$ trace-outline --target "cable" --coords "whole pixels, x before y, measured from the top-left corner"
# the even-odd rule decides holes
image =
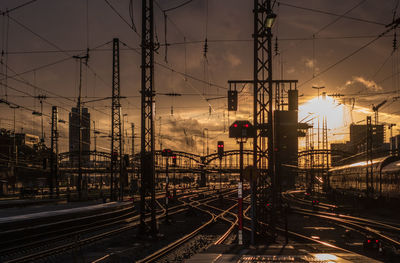
[[[3,12],[1,12],[1,15],[9,14],[10,13],[21,8],[33,3],[37,1],[38,0],[32,0],[30,1],[29,1],[20,5],[17,6],[13,8],[7,10]]]
[[[178,71],[169,66],[162,64],[156,61],[154,61],[154,64],[169,70],[173,72],[196,81],[216,87],[227,90],[228,88],[225,87],[220,85],[205,81],[201,79],[195,77],[186,73]],[[121,41],[120,40],[121,44],[122,44],[131,50],[135,52],[140,55],[141,53],[135,49],[131,47],[125,43]]]
[[[6,52],[3,54],[13,55],[36,54],[66,53],[82,53],[87,51],[84,49],[66,49],[62,50],[34,50],[16,51],[12,51]],[[377,37],[377,35],[367,35],[363,36],[345,36],[323,37],[315,37],[315,40],[331,40],[354,39],[368,39]],[[227,42],[225,43],[246,42],[253,42],[253,39],[207,39],[208,43],[222,43]],[[205,40],[187,41],[184,38],[184,42],[170,42],[166,45],[171,46],[176,46],[190,44],[204,44]],[[309,38],[303,37],[305,38],[280,38],[279,41],[310,41],[314,39],[311,37]],[[105,52],[112,51],[112,48],[107,49],[93,48],[89,52]],[[131,51],[131,49],[120,48],[120,51],[124,51],[128,50]],[[165,46],[165,42],[164,44],[160,44],[160,46]],[[386,35],[382,37],[393,37],[391,36],[386,36]],[[138,50],[140,49],[136,48]]]
[[[367,1],[365,0],[361,0],[360,2],[350,9],[341,15],[339,16],[334,20],[321,28],[316,32],[314,34],[316,35],[320,33],[322,31],[328,27],[332,25],[338,21],[342,18],[345,18],[345,15],[349,13],[358,7],[365,2]]]
[[[129,5],[129,13],[131,21],[131,26],[133,30],[137,33],[138,33],[134,22],[134,15],[133,0],[130,0]]]
[[[140,37],[141,37],[139,33],[137,31],[135,26],[134,25],[134,24],[131,25],[118,11],[114,8],[108,0],[104,0],[107,4],[125,23],[126,24]]]
[[[171,11],[172,11],[179,8],[184,6],[192,2],[194,0],[189,0],[181,4],[171,8],[163,10],[166,12]]]
[[[376,41],[389,32],[395,28],[393,26],[383,32],[372,40],[365,44],[348,55],[344,57],[338,61],[326,68],[311,78],[302,83],[297,86],[300,87],[314,79],[319,76],[325,73],[339,64],[343,62],[349,58],[356,54]]]
[[[23,72],[17,73],[18,74],[11,76],[14,77],[37,71],[54,65],[64,62],[73,58],[71,56],[60,60],[59,60],[40,66],[36,67],[32,69],[27,70]],[[105,43],[104,43],[93,49],[90,51],[95,51],[99,50],[100,51],[108,51],[112,49],[100,49],[100,47],[107,45],[112,42],[110,41]],[[73,52],[76,50],[64,50],[60,51],[53,51],[56,52],[60,52],[65,53],[69,52]],[[86,50],[82,50],[80,49],[75,51],[79,52],[86,52]],[[0,81],[3,80],[5,79],[0,79]]]
[[[69,54],[65,52],[60,48],[56,45],[43,37],[32,30],[14,18],[10,16],[10,19],[21,27],[28,31],[43,41],[55,48],[61,52],[62,52],[69,56]]]
[[[345,18],[351,20],[373,24],[378,25],[385,26],[386,24],[380,22],[374,21],[358,18],[348,16],[344,16],[329,12],[321,10],[314,9],[305,7],[298,6],[282,2],[277,2],[281,5],[294,8],[300,9],[313,12],[329,15],[334,16]]]
[[[29,28],[15,19],[10,16],[11,19],[16,23],[31,33],[39,38],[43,41],[47,43],[66,55],[67,55],[69,60],[71,57],[71,55],[66,52],[50,41],[46,39]],[[101,78],[99,76],[88,64],[85,65],[98,77],[105,83],[105,81]],[[30,83],[28,81],[24,80],[22,83],[35,88],[39,88],[35,86],[34,86]],[[105,44],[100,45],[100,47],[107,44],[111,42],[112,41],[110,41]],[[105,113],[100,111],[98,111],[106,115],[109,115]],[[21,81],[15,78],[14,78],[13,77],[14,80],[19,81]],[[93,109],[97,111],[94,107],[90,107]],[[48,92],[51,94],[49,91],[45,91]],[[67,99],[71,101],[73,100]],[[6,80],[8,79],[7,77]]]

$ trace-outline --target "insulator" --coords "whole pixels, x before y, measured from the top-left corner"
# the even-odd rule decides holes
[[[396,51],[397,49],[397,37],[396,33],[394,33],[393,46],[393,51]]]
[[[275,43],[275,55],[278,55],[278,40],[276,36]]]
[[[205,39],[204,48],[204,57],[207,57],[208,47],[207,38]]]

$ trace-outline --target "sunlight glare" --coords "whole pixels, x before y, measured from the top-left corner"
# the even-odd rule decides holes
[[[299,106],[299,120],[305,119],[304,121],[315,119],[308,123],[317,123],[319,117],[321,128],[322,126],[322,120],[325,115],[327,119],[327,126],[330,130],[342,128],[345,124],[344,120],[347,119],[345,115],[346,111],[345,106],[341,104],[333,98],[327,95],[324,99],[321,95],[320,98],[316,97],[310,100]]]

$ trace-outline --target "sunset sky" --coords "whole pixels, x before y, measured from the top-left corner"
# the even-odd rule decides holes
[[[136,123],[135,136],[140,136],[140,58],[141,0],[38,0],[13,11],[13,8],[30,1],[26,0],[1,0],[0,11],[11,10],[9,15],[0,16],[2,59],[1,71],[2,75],[1,98],[25,107],[16,110],[17,130],[40,135],[40,118],[31,114],[33,110],[40,111],[40,102],[32,97],[45,94],[47,98],[44,103],[46,141],[49,141],[51,105],[59,106],[60,118],[66,120],[71,107],[76,106],[79,76],[79,64],[72,56],[85,54],[88,47],[90,56],[87,67],[83,67],[83,102],[111,96],[112,54],[112,38],[120,38],[121,95],[127,98],[121,100],[127,134],[131,136],[130,123]],[[342,94],[335,99],[328,96],[330,107],[321,109],[328,114],[329,142],[347,140],[348,124],[361,122],[368,115],[373,115],[371,108],[386,99],[387,103],[381,108],[379,121],[386,123],[400,123],[399,97],[399,54],[393,47],[395,29],[378,38],[395,18],[400,17],[397,0],[335,0],[285,0],[275,2],[274,11],[278,18],[273,29],[274,38],[273,46],[278,45],[274,56],[273,79],[298,79],[300,107],[299,120],[309,120],[311,115],[322,114],[316,91],[312,86],[324,86],[327,95]],[[165,27],[164,11],[188,2],[185,0],[156,0],[155,5],[155,17],[156,39],[161,44],[155,56],[156,126],[156,150],[160,149],[160,130],[163,147],[202,154],[204,129],[208,129],[210,154],[216,151],[216,141],[225,140],[226,150],[239,148],[234,140],[228,138],[228,127],[235,119],[247,119],[252,121],[252,87],[247,85],[239,95],[239,112],[227,112],[227,106],[226,95],[228,86],[227,81],[234,79],[251,79],[253,75],[253,0],[194,0],[179,8],[165,12],[168,20]],[[111,99],[87,104],[93,121],[103,137],[97,139],[98,150],[109,150],[109,146]],[[1,111],[0,128],[13,129],[13,111],[5,104],[0,104]],[[68,150],[68,124],[61,124],[60,152]],[[181,97],[171,97],[163,95],[170,92],[182,93]],[[203,50],[206,37],[208,41],[208,51],[205,58]],[[140,138],[135,139],[138,152]],[[6,67],[9,78],[5,81]],[[130,14],[130,1],[133,7]],[[165,42],[168,47],[166,56]]]

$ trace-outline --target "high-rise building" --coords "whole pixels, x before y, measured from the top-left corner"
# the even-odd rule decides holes
[[[79,154],[79,119],[78,108],[73,107],[69,115],[69,152],[73,154],[70,155],[70,161],[73,165],[77,165],[79,161],[78,162]],[[90,152],[90,114],[87,108],[82,108],[81,119],[81,131],[82,129],[81,138],[81,145],[82,157],[81,161],[82,165],[89,163],[90,159],[89,150]]]
[[[353,152],[355,153],[359,153],[365,151],[366,147],[367,130],[367,126],[365,125],[359,125],[351,124],[350,127],[350,143],[352,144]],[[372,125],[372,148],[375,149],[382,147],[384,143],[384,125]]]

